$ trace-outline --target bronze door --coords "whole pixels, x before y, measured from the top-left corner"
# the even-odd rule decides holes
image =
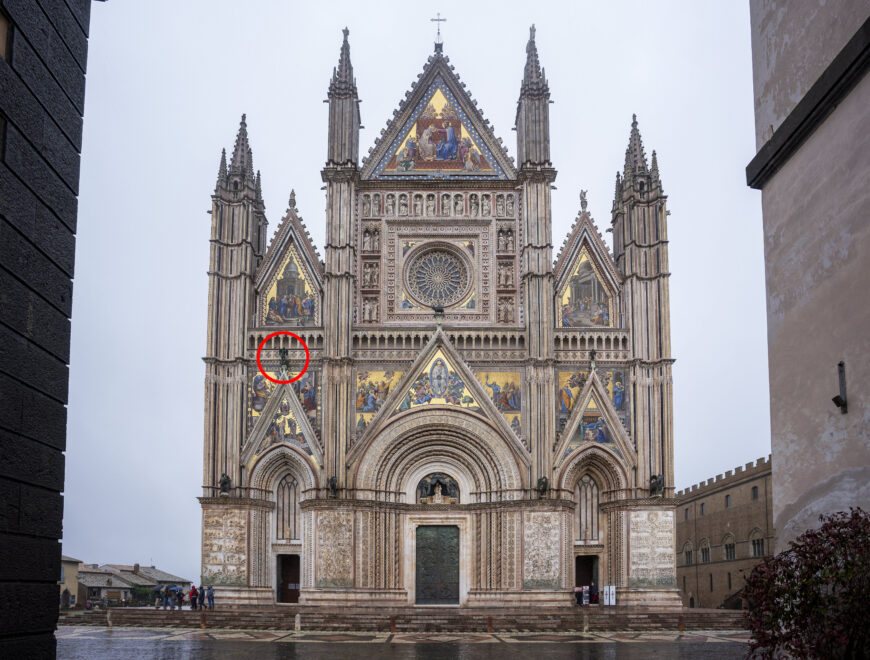
[[[300,581],[300,555],[278,555],[277,559],[278,591],[278,602],[287,603],[297,603],[299,599]]]
[[[416,604],[451,604],[455,605],[459,603],[459,528],[455,526],[418,526],[416,532]]]

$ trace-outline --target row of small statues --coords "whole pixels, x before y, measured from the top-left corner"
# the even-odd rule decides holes
[[[483,195],[471,194],[468,199],[468,214],[473,217],[480,215],[487,217],[492,216],[492,204],[490,195]],[[452,207],[455,216],[465,215],[465,200],[463,195],[455,195],[451,206],[451,194],[445,193],[441,195],[440,216],[448,216]],[[495,210],[496,217],[513,216],[515,212],[513,195],[508,195],[506,199],[501,194],[496,197]],[[371,197],[367,195],[363,197],[363,216],[368,217],[381,215],[381,196],[377,194]],[[389,193],[383,206],[384,214],[389,216],[395,215],[396,205],[395,195]],[[414,196],[412,203],[413,215],[422,216],[424,207],[424,198],[419,194]],[[435,202],[435,195],[429,193],[425,200],[425,216],[436,216]],[[400,194],[398,202],[398,215],[408,215],[409,205],[407,194]]]

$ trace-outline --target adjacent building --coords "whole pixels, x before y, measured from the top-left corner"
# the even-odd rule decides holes
[[[61,559],[61,568],[59,584],[60,594],[60,608],[64,609],[75,608],[79,600],[79,585],[78,578],[79,566],[82,561],[62,554]]]
[[[134,584],[123,577],[117,572],[101,568],[96,564],[82,564],[79,568],[78,580],[84,592],[82,597],[92,602],[100,601],[114,603],[131,600]]]
[[[749,185],[762,191],[773,468],[773,516],[780,550],[805,530],[818,524],[819,515],[859,506],[870,511],[870,292],[870,78],[870,2],[866,0],[754,0],[750,1],[757,154],[746,168]]]
[[[773,553],[775,538],[772,503],[771,462],[770,457],[751,462],[678,492],[676,535],[677,578],[684,607],[742,608],[741,592],[747,575],[764,557]]]
[[[605,244],[581,190],[577,218],[554,261],[550,194],[557,174],[550,157],[550,140],[579,137],[550,135],[548,85],[531,28],[516,113],[517,161],[513,162],[438,42],[365,159],[359,157],[360,113],[347,30],[328,90],[327,154],[322,173],[326,194],[326,250],[321,261],[292,197],[271,239],[244,115],[231,154],[222,154],[212,200],[205,397],[202,581],[219,586],[221,602],[407,605],[570,605],[575,584],[615,585],[619,603],[679,607],[674,552],[672,365],[669,304],[668,213],[656,151],[646,154],[636,118],[630,122],[623,169],[616,176],[612,209],[613,253]]]

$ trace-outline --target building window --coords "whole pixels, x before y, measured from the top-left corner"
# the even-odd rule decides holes
[[[764,556],[764,539],[753,539],[752,542],[752,551],[753,557],[760,557]]]
[[[590,475],[586,474],[579,480],[577,488],[577,505],[578,540],[598,542],[599,537],[599,490],[597,484]]]
[[[710,563],[710,547],[704,547],[700,549],[701,555],[701,563]]]
[[[714,589],[713,584],[713,577],[712,572],[709,576],[709,581],[710,589],[711,593]]]
[[[685,592],[687,591],[686,584],[686,576],[683,576],[683,591]]]
[[[730,507],[731,501],[731,496],[730,494],[725,496],[725,506],[726,508]]]
[[[700,513],[703,517],[705,514],[705,503],[701,503],[700,508]]]
[[[735,544],[733,542],[725,544],[725,560],[735,560],[736,556]]]
[[[727,580],[728,590],[730,591],[732,588],[732,583],[731,572],[727,573]]]
[[[759,496],[758,487],[753,485],[752,490],[752,499],[754,500],[758,500],[758,494]]]
[[[692,565],[692,558],[693,560],[692,554],[692,550],[686,550],[684,554],[685,554],[685,561],[686,565]]]
[[[10,30],[10,22],[6,15],[0,11],[0,56],[3,60],[7,59],[8,46]]]
[[[278,485],[276,496],[276,538],[283,540],[299,539],[299,491],[297,481],[290,475],[286,475]]]
[[[685,511],[685,520],[688,520],[690,516],[689,509],[690,508],[686,508]]]

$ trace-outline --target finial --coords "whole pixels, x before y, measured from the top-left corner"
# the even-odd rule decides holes
[[[349,33],[349,29],[345,26],[342,31],[344,41],[347,41],[348,39]]]
[[[442,48],[438,47],[443,45],[440,30],[440,24],[448,19],[440,17],[440,12],[437,12],[435,18],[430,19],[430,22],[436,22],[437,28],[436,38],[435,45],[435,52],[441,52]]]
[[[632,127],[635,128],[637,127],[637,118],[635,113],[633,113],[632,118]]]
[[[581,212],[586,212],[588,201],[587,203],[586,195],[588,191],[581,189],[580,194],[580,198]]]
[[[534,24],[533,23],[530,27],[530,41],[534,41],[535,40],[535,36],[536,28]]]
[[[295,189],[291,189],[289,200],[288,205],[289,203],[289,208],[295,211],[296,209],[296,204]]]

